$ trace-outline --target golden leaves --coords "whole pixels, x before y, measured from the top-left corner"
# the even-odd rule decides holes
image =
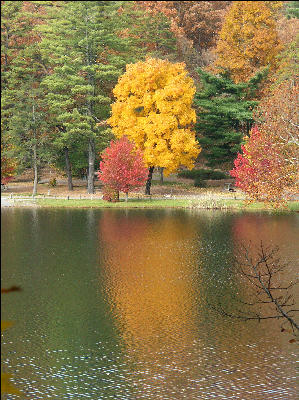
[[[227,15],[220,33],[216,51],[217,59],[215,63],[215,67],[228,69],[231,73],[232,77],[236,82],[247,81],[260,68],[270,64],[271,68],[275,67],[277,55],[281,49],[281,46],[276,29],[275,13],[277,8],[281,7],[282,2],[274,2],[276,5],[271,5],[264,1],[257,2],[255,1],[234,1]]]
[[[146,61],[128,65],[126,72],[120,79],[113,92],[117,100],[112,106],[112,116],[108,121],[117,137],[128,136],[144,153],[144,157],[148,166],[157,166],[164,167],[166,174],[176,170],[181,164],[190,166],[199,153],[200,149],[195,139],[195,134],[192,127],[196,120],[196,114],[192,106],[193,97],[196,90],[192,80],[187,74],[184,63],[173,64],[166,60],[148,58]]]

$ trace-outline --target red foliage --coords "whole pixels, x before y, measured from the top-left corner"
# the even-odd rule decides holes
[[[143,160],[142,154],[139,150],[135,150],[134,145],[124,136],[119,140],[111,142],[102,155],[103,160],[100,164],[100,170],[98,173],[99,180],[103,182],[109,189],[104,191],[109,195],[110,191],[122,192],[127,193],[134,188],[143,185],[147,179],[148,175],[148,171]]]
[[[2,184],[6,184],[11,180],[12,180],[16,172],[16,160],[4,154],[6,150],[10,149],[10,145],[5,145],[1,143],[1,182]]]
[[[255,126],[252,130],[250,138],[248,138],[246,144],[242,146],[243,154],[238,154],[237,158],[234,162],[235,167],[230,173],[236,180],[236,186],[245,192],[251,200],[262,201],[278,206],[284,203],[296,189],[296,167],[286,159],[284,149],[279,141],[272,134]]]

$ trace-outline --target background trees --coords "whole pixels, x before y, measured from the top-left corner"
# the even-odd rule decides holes
[[[110,98],[110,91],[125,64],[123,53],[128,43],[125,39],[119,37],[117,33],[120,29],[117,25],[118,18],[116,2],[102,1],[95,1],[75,2],[71,1],[60,4],[54,4],[49,13],[49,18],[46,24],[42,27],[43,39],[42,43],[43,55],[52,65],[52,69],[43,82],[48,91],[47,99],[53,125],[57,128],[56,133],[56,144],[65,150],[67,171],[70,179],[70,163],[68,157],[69,150],[73,151],[77,144],[84,143],[88,159],[88,193],[94,193],[94,180],[96,149],[96,145],[101,144],[103,149],[111,137],[106,138],[106,131],[98,124],[107,118],[109,110]]]
[[[126,73],[122,76],[113,91],[117,101],[112,106],[112,115],[108,122],[111,126],[116,137],[128,136],[144,154],[144,159],[149,169],[149,179],[146,191],[149,195],[151,177],[154,167],[163,167],[166,174],[177,170],[180,165],[185,165],[189,168],[193,168],[193,163],[200,151],[196,141],[192,126],[196,120],[195,110],[191,107],[195,90],[192,79],[188,76],[184,65],[179,63],[173,64],[167,61],[152,59],[146,61],[127,65]]]
[[[281,45],[276,28],[276,22],[275,18],[277,10],[282,7],[282,2],[276,1],[271,2],[269,1],[234,1],[231,6],[226,16],[217,42],[215,66],[217,70],[228,70],[235,82],[244,82],[251,78],[260,68],[270,65],[273,70],[276,64],[276,57],[281,50]]]
[[[49,142],[44,94],[41,83],[47,72],[42,60],[39,46],[41,38],[33,29],[41,23],[45,12],[43,5],[28,2],[24,2],[18,7],[4,4],[5,15],[3,24],[5,37],[4,70],[2,97],[2,122],[4,130],[6,136],[11,138],[14,144],[14,149],[18,152],[21,163],[32,166],[34,171],[34,179],[33,194],[37,194],[38,170],[42,160],[47,157],[46,142]]]
[[[253,120],[259,123],[259,116],[251,113],[259,102],[267,107],[268,123],[272,124],[266,131],[285,139],[284,151],[294,158],[294,125],[275,117],[280,106],[283,115],[289,115],[295,95],[287,89],[288,81],[291,86],[298,69],[298,23],[296,2],[180,1],[151,2],[135,1],[10,1],[2,3],[1,29],[2,159],[11,160],[19,172],[30,167],[35,171],[34,194],[37,187],[39,168],[50,163],[66,172],[70,190],[72,190],[72,175],[88,176],[88,192],[94,192],[94,172],[100,160],[99,155],[113,137],[127,134],[143,151],[148,167],[159,167],[166,172],[174,172],[181,164],[191,167],[199,152],[199,142],[203,148],[202,161],[209,165],[229,169],[244,137],[249,133]],[[147,58],[158,59],[157,66],[135,68],[128,66],[125,76],[120,81],[114,94],[113,89],[128,64],[143,62]],[[197,126],[198,141],[192,136],[196,112],[199,119]],[[116,100],[112,109],[113,133],[107,123],[111,110],[111,103]],[[178,67],[177,61],[185,62],[185,68]],[[167,72],[166,64],[173,65]],[[121,97],[121,89],[127,98]],[[269,72],[266,79],[265,66]]]

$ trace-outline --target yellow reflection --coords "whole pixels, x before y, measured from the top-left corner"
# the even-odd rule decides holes
[[[165,371],[165,366],[171,364],[183,368],[185,358],[196,338],[196,322],[198,318],[196,307],[196,299],[199,295],[198,288],[194,284],[196,268],[194,242],[196,227],[190,220],[186,224],[178,218],[170,218],[150,220],[143,216],[130,218],[106,212],[101,221],[100,230],[101,240],[104,244],[105,261],[106,288],[122,337],[129,353],[134,355],[134,360],[142,365],[149,378],[159,372]]]

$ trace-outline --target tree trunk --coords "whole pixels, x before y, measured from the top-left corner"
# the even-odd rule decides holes
[[[146,195],[150,195],[150,190],[151,186],[152,176],[154,169],[153,165],[152,167],[149,167],[149,171],[148,178],[146,183],[145,192]]]
[[[33,127],[34,138],[33,151],[33,162],[34,176],[34,180],[32,196],[34,196],[37,194],[38,174],[37,156],[37,152],[36,133],[36,125],[35,110],[35,106],[33,103],[32,107],[32,111]]]
[[[94,139],[92,138],[89,139],[88,156],[88,184],[87,186],[89,195],[94,193],[94,174],[95,170],[94,166],[95,160],[95,146]]]
[[[162,185],[164,181],[164,177],[163,170],[164,172],[164,167],[159,167],[160,177],[160,182]]]
[[[34,144],[33,151],[33,160],[34,178],[34,182],[32,196],[35,196],[37,193],[38,175],[37,155],[37,151],[36,146],[37,148],[36,144]]]
[[[128,192],[126,192],[125,195],[125,200],[127,203],[128,199]]]
[[[69,154],[68,147],[64,147],[65,156],[65,160],[66,170],[68,181],[68,187],[69,191],[73,191],[72,175],[71,166],[69,158]]]

